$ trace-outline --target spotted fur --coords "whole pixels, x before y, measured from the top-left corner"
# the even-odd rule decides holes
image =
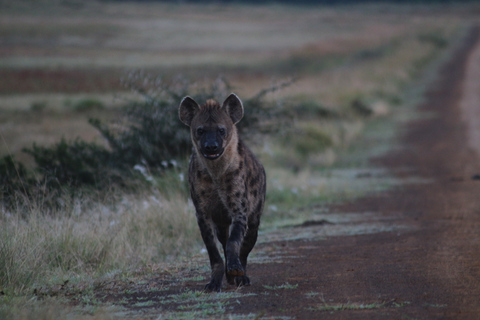
[[[209,256],[211,268],[211,280],[205,287],[205,291],[220,291],[224,273],[229,284],[240,286],[250,285],[250,280],[246,273],[248,256],[256,243],[259,224],[265,201],[266,179],[264,168],[252,152],[240,139],[235,124],[243,118],[243,104],[235,94],[231,94],[222,105],[214,100],[208,100],[204,105],[199,105],[189,97],[185,97],[180,104],[179,115],[181,121],[190,127],[192,141],[194,146],[189,169],[189,184],[191,196],[195,206],[198,225]],[[217,239],[223,247],[225,265],[216,244]]]

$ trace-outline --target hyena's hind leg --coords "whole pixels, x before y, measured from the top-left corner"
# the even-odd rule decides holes
[[[238,286],[249,286],[251,283],[249,278],[247,275],[247,262],[248,256],[251,251],[255,245],[257,240],[259,223],[254,224],[250,225],[244,239],[240,252],[239,258],[245,272],[244,276],[239,276],[235,277],[235,284]]]
[[[224,271],[224,264],[221,256],[217,248],[214,229],[210,223],[204,219],[197,217],[197,221],[201,232],[201,235],[207,250],[209,256],[211,268],[211,279],[209,283],[207,283],[204,289],[205,291],[210,292],[214,291],[219,292],[221,291],[223,277]]]

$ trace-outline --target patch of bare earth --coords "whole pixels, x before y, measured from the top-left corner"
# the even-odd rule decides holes
[[[248,270],[254,285],[237,290],[241,295],[230,299],[225,312],[236,314],[257,314],[266,318],[287,317],[298,319],[411,319],[477,319],[480,313],[480,202],[478,197],[480,188],[480,157],[471,146],[479,141],[470,139],[472,123],[479,126],[480,118],[471,108],[478,108],[478,103],[465,103],[471,82],[480,79],[478,53],[479,49],[480,28],[472,29],[462,44],[440,70],[437,79],[427,91],[424,102],[417,108],[428,115],[405,125],[401,148],[373,162],[388,168],[400,177],[414,175],[429,182],[405,185],[394,190],[331,208],[333,212],[373,213],[395,224],[409,226],[391,231],[349,236],[334,236],[319,240],[279,241],[259,244],[255,250],[282,256],[274,261],[252,262]],[[138,311],[140,307],[150,315],[179,310],[182,303],[165,301],[165,297],[192,290],[200,290],[207,280],[196,276],[208,276],[208,269],[198,269],[190,280],[172,282],[166,278],[150,279],[143,289],[126,297],[132,302],[124,304],[127,310]],[[104,288],[101,293],[106,301],[117,302],[127,296]],[[149,306],[139,305],[140,299],[154,300]],[[164,286],[165,291],[152,293],[151,288]],[[332,226],[326,223],[309,227],[328,228]],[[233,287],[225,287],[225,292],[234,292]],[[468,125],[464,120],[463,114],[468,114]],[[286,234],[295,230],[285,229]]]

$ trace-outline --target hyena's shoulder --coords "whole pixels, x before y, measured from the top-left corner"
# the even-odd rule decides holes
[[[242,141],[240,141],[237,150],[238,154],[242,160],[244,169],[246,173],[246,178],[250,186],[256,185],[261,180],[265,178],[265,171],[263,166],[259,160],[255,155],[252,150],[245,145]]]
[[[196,206],[197,205],[204,203],[211,197],[210,193],[212,193],[214,189],[214,185],[213,181],[206,168],[202,168],[201,164],[198,159],[198,155],[195,153],[193,153],[190,159],[188,181],[189,179],[189,187],[192,200]]]
[[[259,199],[264,201],[265,197],[266,187],[266,174],[263,166],[253,152],[245,145],[242,142],[238,149],[239,155],[243,156],[242,157],[243,163],[243,175],[244,179],[245,187],[248,192],[248,197],[250,201],[257,203]]]

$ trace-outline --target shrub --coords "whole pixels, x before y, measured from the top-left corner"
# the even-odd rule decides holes
[[[293,131],[286,135],[285,140],[286,144],[295,151],[295,155],[296,154],[303,158],[307,157],[311,154],[313,154],[324,151],[327,148],[332,146],[333,144],[332,138],[326,133],[322,131],[322,129],[315,126],[303,126],[305,127],[299,128],[295,131]]]
[[[444,34],[442,32],[438,31],[430,31],[432,32],[423,33],[418,36],[419,41],[427,42],[431,44],[440,49],[445,48],[448,44],[448,40]]]
[[[32,181],[27,172],[24,165],[16,160],[11,156],[7,156],[0,159],[0,204],[3,204],[4,207],[10,207],[14,199],[20,194],[25,194],[28,189],[29,191]]]
[[[114,186],[132,189],[140,184],[155,183],[153,176],[161,176],[168,169],[184,163],[191,151],[191,144],[189,130],[178,118],[178,106],[183,96],[190,95],[200,103],[214,97],[221,100],[232,91],[228,82],[221,78],[216,79],[209,87],[201,83],[190,82],[180,76],[166,82],[159,77],[152,77],[137,71],[129,74],[125,81],[126,85],[142,98],[138,101],[131,101],[124,107],[121,119],[115,123],[105,123],[98,119],[90,119],[90,124],[99,131],[108,143],[109,148],[77,139],[69,142],[64,139],[49,148],[35,144],[24,151],[32,156],[35,162],[35,178],[28,174],[23,165],[7,157],[0,162],[0,175],[3,185],[1,202],[8,206],[14,204],[19,191],[27,199],[40,199],[44,205],[58,205],[63,195],[67,195],[72,199],[76,193],[83,192],[85,187],[100,191],[109,190]],[[281,122],[288,118],[281,111],[281,105],[277,103],[266,103],[264,98],[268,93],[281,89],[292,81],[271,86],[249,99],[244,99],[245,109],[244,119],[240,122],[239,129],[245,138],[282,129]],[[93,106],[90,100],[86,100],[81,109]]]
[[[83,99],[74,104],[73,109],[78,112],[88,112],[94,110],[101,110],[105,108],[104,104],[100,101],[96,99],[90,99],[92,98],[88,99]]]
[[[170,81],[165,81],[158,77],[149,76],[137,71],[129,74],[126,81],[126,85],[143,98],[140,102],[136,101],[130,102],[125,109],[125,115],[120,124],[110,125],[103,123],[97,119],[91,119],[90,123],[98,130],[108,142],[114,156],[131,167],[141,164],[154,172],[165,167],[161,164],[173,159],[182,161],[191,151],[191,144],[189,130],[178,118],[178,106],[182,98],[188,95],[200,103],[212,98],[223,99],[231,93],[232,89],[229,83],[223,78],[217,78],[210,86],[206,86],[201,83],[191,82],[179,76]],[[266,103],[264,98],[268,93],[281,89],[292,82],[288,81],[263,90],[251,98],[244,100],[245,108],[245,114],[238,127],[243,137],[247,138],[277,130],[281,127],[282,112],[279,105]]]
[[[24,149],[25,152],[29,154],[34,158],[37,168],[42,178],[42,184],[45,184],[47,188],[74,187],[78,187],[84,185],[102,187],[106,184],[115,183],[122,184],[127,176],[131,176],[131,170],[119,159],[114,157],[114,155],[104,147],[91,143],[84,142],[78,139],[69,143],[63,139],[52,147],[44,147],[33,144],[32,149]]]

